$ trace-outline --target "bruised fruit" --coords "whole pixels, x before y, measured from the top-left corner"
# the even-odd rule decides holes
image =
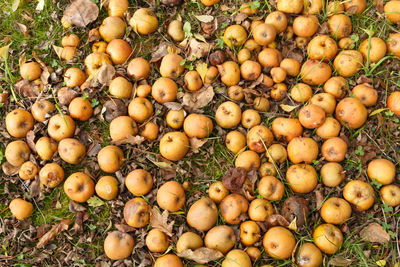
[[[62,159],[66,162],[72,164],[77,164],[83,160],[86,154],[86,148],[79,140],[72,138],[65,138],[59,142],[58,149],[58,153],[61,158]]]
[[[221,201],[220,205],[220,209],[221,215],[228,224],[239,224],[241,215],[246,213],[248,209],[248,201],[241,195],[235,193],[227,196]]]
[[[16,138],[24,138],[31,129],[33,129],[34,121],[33,116],[28,111],[21,109],[14,109],[6,115],[5,121],[5,125],[7,130],[10,135]]]
[[[272,131],[274,135],[277,139],[280,139],[285,138],[286,141],[289,142],[294,138],[302,135],[303,132],[303,128],[301,124],[298,119],[287,118],[281,117],[277,117],[272,123]]]
[[[169,132],[164,135],[160,140],[160,144],[159,146],[161,155],[166,158],[173,161],[177,161],[181,159],[185,156],[189,149],[189,142],[188,138],[184,133],[180,132]]]
[[[47,100],[44,99],[40,99],[42,100],[39,100],[34,103],[31,108],[31,112],[34,119],[39,122],[44,122],[49,116],[48,114],[52,112],[55,108],[55,105],[51,102]]]
[[[30,216],[33,212],[33,205],[29,202],[20,198],[15,198],[10,202],[9,207],[11,213],[16,219],[21,220],[22,220]]]
[[[169,245],[169,241],[167,235],[163,232],[158,229],[151,229],[147,234],[145,241],[146,245],[150,252],[155,252],[162,253],[166,251],[168,249]]]
[[[309,104],[301,108],[299,112],[299,120],[302,125],[306,128],[312,129],[316,128],[320,126],[324,123],[326,116],[325,112],[322,108],[317,105],[313,104]]]
[[[301,76],[302,81],[310,85],[319,85],[324,83],[331,77],[332,71],[330,67],[327,63],[312,59],[310,59],[305,62],[302,66],[300,74]]]
[[[366,108],[358,98],[348,97],[343,99],[337,104],[336,109],[336,117],[341,123],[346,125],[351,128],[354,129],[360,128],[365,122],[367,120],[368,112]]]
[[[274,139],[272,132],[265,126],[261,125],[256,125],[249,130],[247,134],[247,144],[250,150],[252,150],[258,153],[262,153],[265,152],[266,148],[271,145],[271,144]]]
[[[247,39],[247,33],[244,27],[240,25],[230,25],[225,29],[223,37],[225,42],[231,44],[229,45],[237,47],[243,45]]]
[[[240,167],[244,169],[249,172],[249,171],[258,169],[260,165],[260,158],[258,154],[254,151],[250,150],[246,150],[248,151],[244,151],[238,154],[235,161],[235,166],[236,168]]]
[[[339,163],[335,162],[329,162],[325,164],[324,164],[321,169],[320,171],[321,179],[324,185],[328,187],[335,187],[339,185],[345,178],[345,172],[343,168]]]
[[[301,245],[298,250],[296,257],[296,261],[299,267],[316,267],[321,266],[322,262],[322,254],[319,248],[314,245],[314,244],[310,242],[306,242]]]
[[[222,64],[223,65],[218,65],[218,70],[221,76],[221,80],[225,85],[230,86],[236,85],[239,83],[240,79],[240,69],[237,63],[233,61],[227,61]]]
[[[261,196],[266,199],[272,201],[278,201],[283,197],[284,191],[284,186],[282,182],[280,180],[273,176],[263,176],[259,182],[258,187],[258,191]]]
[[[19,177],[23,180],[29,180],[34,179],[36,175],[37,175],[39,170],[37,165],[34,163],[30,161],[26,161],[26,162],[22,164],[19,170]]]
[[[129,44],[125,41],[121,39],[115,39],[108,43],[106,50],[107,54],[109,54],[114,64],[121,64],[125,63],[132,53],[132,50]]]
[[[380,195],[383,202],[392,207],[396,207],[396,206],[400,205],[400,187],[394,184],[390,184],[392,185],[387,185],[383,186],[380,190]]]
[[[355,50],[342,50],[336,57],[333,63],[335,69],[340,76],[346,77],[350,77],[354,75],[362,68],[363,62],[363,57],[361,53]]]
[[[210,186],[208,190],[208,193],[211,200],[217,203],[219,203],[223,200],[222,199],[226,197],[229,193],[228,189],[224,186],[222,182],[219,181],[212,184]]]
[[[343,192],[343,197],[350,203],[351,203],[356,211],[363,211],[369,209],[373,205],[375,198],[374,199],[375,194],[373,189],[371,185],[365,182],[358,180],[352,180],[345,185]]]
[[[60,184],[64,179],[64,171],[62,167],[56,163],[48,163],[41,168],[39,173],[40,183],[40,184],[50,188],[53,188]]]
[[[81,172],[77,172],[70,175],[66,180],[64,184],[64,190],[68,197],[74,201],[79,202],[86,202],[89,198],[93,196],[95,189],[95,185],[92,179],[87,175]]]
[[[165,210],[167,210],[171,212],[175,212],[179,210],[184,206],[186,198],[185,199],[185,194],[184,190],[180,184],[178,182],[174,181],[170,181],[165,183],[158,189],[157,194],[157,203],[159,207]]]
[[[272,204],[268,201],[264,199],[259,199],[257,198],[252,201],[249,206],[248,213],[251,220],[256,221],[262,222],[266,221],[268,217],[272,215],[274,211]]]
[[[150,206],[143,198],[137,197],[130,200],[125,204],[123,213],[125,222],[130,226],[137,228],[140,228],[145,226],[149,223],[150,219],[151,206],[150,208]]]
[[[93,114],[93,109],[90,102],[87,98],[81,97],[75,97],[70,103],[68,109],[69,113],[72,118],[77,119],[81,121],[87,121]]]
[[[241,110],[239,106],[235,103],[230,101],[226,101],[219,106],[215,114],[215,119],[218,125],[224,128],[233,128],[237,126],[240,123],[241,119]]]
[[[373,87],[368,84],[359,84],[353,88],[352,93],[355,97],[359,99],[366,107],[370,107],[376,105],[378,98],[378,92]]]
[[[328,139],[323,143],[323,144],[321,148],[321,154],[325,159],[326,161],[333,162],[339,162],[343,161],[347,152],[347,145],[345,141],[342,138],[338,137],[333,137]]]
[[[126,233],[119,231],[114,231],[109,233],[104,241],[104,251],[107,257],[113,260],[119,260],[124,259],[130,256],[132,253],[134,245],[134,239],[127,233]]]

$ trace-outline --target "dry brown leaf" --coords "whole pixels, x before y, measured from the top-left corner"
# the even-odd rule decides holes
[[[115,224],[115,226],[119,231],[127,233],[128,232],[132,232],[136,230],[137,229],[133,227],[126,224]]]
[[[68,6],[64,12],[64,16],[70,23],[80,27],[84,27],[97,19],[99,13],[99,9],[98,6],[91,1],[89,0],[75,0]]]
[[[94,87],[96,87],[98,82],[99,83],[103,85],[106,85],[111,81],[115,74],[115,68],[110,64],[104,64],[91,76],[88,78],[89,84],[89,86]]]
[[[150,225],[154,228],[156,228],[160,230],[166,234],[170,236],[173,236],[173,231],[172,233],[174,222],[173,220],[169,224],[168,221],[169,212],[165,209],[161,214],[159,209],[157,207],[153,207],[151,211],[150,218]]]
[[[243,188],[243,183],[244,183],[247,176],[247,174],[246,170],[240,167],[236,168],[234,168],[227,171],[222,178],[222,182],[225,187],[229,190],[233,192],[237,191]]]
[[[5,175],[12,176],[16,174],[18,174],[19,170],[19,167],[16,167],[12,165],[6,161],[2,165],[2,170]]]
[[[190,147],[193,152],[195,153],[199,153],[199,148],[200,148],[209,140],[205,139],[201,140],[195,137],[193,137],[189,139],[190,143]]]
[[[59,46],[52,45],[53,48],[59,59],[61,59],[62,51],[63,51],[63,47],[59,47]]]
[[[210,15],[197,15],[197,16],[195,15],[196,18],[201,22],[208,23],[214,20],[214,17]]]
[[[145,138],[139,135],[134,136],[130,135],[123,139],[115,141],[112,141],[112,143],[118,146],[119,145],[125,144],[138,145],[145,141]]]
[[[26,136],[26,141],[29,147],[32,151],[36,153],[36,148],[34,140],[35,138],[35,132],[31,130],[29,131],[28,132]]]
[[[182,105],[187,106],[193,108],[200,108],[205,106],[209,104],[212,100],[215,94],[212,86],[207,86],[209,87],[204,87],[198,91],[191,93],[187,92],[183,97],[182,101]]]
[[[278,226],[288,227],[289,225],[289,223],[282,215],[278,214],[274,214],[270,216],[269,216],[266,221],[267,226],[272,227],[270,226],[275,226],[280,225]]]
[[[373,4],[377,10],[381,13],[385,12],[384,11],[384,1],[382,0],[373,0]]]
[[[0,93],[0,103],[6,103],[8,99],[8,92],[4,92]]]
[[[195,263],[203,264],[207,263],[211,261],[217,260],[223,257],[223,254],[219,251],[205,247],[201,247],[193,251],[193,250],[189,249],[185,250],[178,254],[177,253],[178,257],[180,257],[185,258],[197,262]]]
[[[76,214],[74,225],[72,229],[76,231],[78,233],[83,233],[83,222],[84,222],[89,219],[90,215],[86,212],[85,211],[81,211]]]
[[[324,201],[324,197],[321,192],[322,191],[318,190],[316,192],[315,190],[316,198],[316,207],[318,211],[321,208]]]
[[[36,97],[38,96],[40,92],[39,90],[39,86],[36,84],[27,80],[23,79],[14,84],[15,91],[19,94],[25,97]]]
[[[383,229],[381,225],[375,222],[374,222],[372,223],[371,223],[360,231],[360,237],[366,241],[371,242],[377,243],[386,244],[390,241],[390,235]]]
[[[235,16],[234,21],[238,24],[242,23],[243,21],[247,19],[248,15],[244,13],[240,12]]]
[[[293,105],[280,104],[280,106],[284,111],[289,113],[296,109],[298,106],[299,108],[299,105],[291,106]]]
[[[347,259],[342,256],[338,255],[336,255],[329,260],[328,265],[329,266],[338,266],[343,267],[350,266],[354,260],[355,259]]]
[[[98,28],[94,28],[90,30],[88,34],[88,38],[87,43],[92,42],[99,41],[101,39],[100,34]]]
[[[53,225],[53,226],[50,231],[49,231],[39,239],[39,241],[36,246],[38,248],[42,248],[47,245],[50,241],[54,240],[57,235],[61,232],[68,229],[69,225],[70,225],[71,221],[70,219],[63,219],[59,224]]]
[[[169,53],[169,50],[175,50],[178,54],[180,51],[181,50],[177,48],[169,43],[165,42],[163,42],[159,44],[159,45],[152,53],[152,59],[148,62],[153,63],[159,61],[163,57]]]
[[[23,33],[24,37],[28,37],[29,36],[29,32],[28,31],[27,26],[21,23],[16,22],[16,24],[19,30]]]
[[[193,61],[197,59],[198,58],[205,57],[209,52],[211,48],[211,45],[205,42],[200,42],[195,38],[191,38],[189,41],[189,53],[187,56],[187,60]]]
[[[178,111],[182,109],[182,105],[180,103],[176,102],[166,102],[165,104],[164,102],[164,107],[165,105],[168,109]]]

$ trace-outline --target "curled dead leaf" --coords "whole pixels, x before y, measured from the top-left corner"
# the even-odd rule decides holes
[[[112,143],[118,146],[119,145],[125,144],[138,145],[145,141],[145,138],[139,135],[134,136],[130,135],[123,139],[115,141],[112,141]]]
[[[182,109],[182,105],[180,103],[176,102],[166,102],[165,104],[164,102],[164,107],[165,105],[168,109],[178,111]]]
[[[223,257],[223,254],[219,251],[205,247],[201,247],[193,251],[193,250],[189,249],[185,250],[178,254],[178,257],[180,257],[188,259],[197,262],[195,263],[203,264],[207,263],[211,261],[217,260]]]
[[[97,19],[99,13],[99,9],[98,6],[91,1],[89,0],[75,0],[65,9],[64,14],[65,19],[72,24],[73,24],[80,27],[84,27]]]
[[[371,223],[360,231],[360,237],[366,241],[376,243],[386,244],[389,243],[390,239],[390,235],[385,231],[381,225],[375,222],[374,222],[372,223]]]
[[[208,23],[214,20],[214,17],[210,15],[196,15],[198,16],[194,16],[201,22]]]
[[[132,232],[136,230],[137,229],[133,227],[126,224],[115,224],[115,226],[117,229],[118,230],[125,233],[130,232]]]
[[[97,82],[103,85],[107,85],[112,79],[114,76],[116,72],[114,67],[110,64],[104,64],[90,77],[88,79],[89,82],[89,86],[97,87]]]
[[[350,266],[354,260],[355,259],[347,259],[342,256],[338,255],[336,255],[330,259],[328,263],[328,266],[338,266],[343,267]]]
[[[204,42],[200,42],[195,38],[191,38],[189,41],[189,53],[187,56],[187,60],[193,61],[199,58],[205,57],[209,52],[211,48],[211,45],[208,43]]]
[[[38,96],[40,92],[40,88],[38,84],[24,79],[19,81],[14,85],[14,87],[16,92],[21,95],[25,97],[36,97]]]
[[[200,148],[209,140],[205,139],[201,140],[195,137],[193,137],[189,139],[190,145],[191,150],[195,153],[199,153],[199,148]]]
[[[193,93],[186,92],[182,100],[182,105],[187,106],[193,108],[200,108],[205,106],[209,104],[212,100],[215,94],[212,86],[207,86],[209,87],[205,87]]]
[[[15,22],[20,32],[23,33],[24,37],[28,37],[29,36],[29,32],[28,31],[27,26],[21,23]]]
[[[225,187],[229,190],[233,191],[237,191],[241,189],[246,178],[247,174],[246,170],[240,167],[236,168],[235,168],[228,170],[222,178],[222,182]]]
[[[39,239],[39,241],[36,246],[38,248],[42,248],[47,245],[50,241],[54,240],[57,235],[61,232],[68,229],[69,225],[70,225],[71,221],[70,219],[63,219],[59,224],[53,225],[53,226],[50,231],[49,231]]]
[[[293,105],[280,104],[280,106],[284,111],[289,113],[296,109],[298,106],[299,108],[299,105],[291,106]]]
[[[271,227],[272,226],[278,226],[288,227],[289,225],[289,223],[282,215],[278,214],[274,214],[270,216],[269,216],[266,221],[267,226]]]
[[[26,140],[29,147],[32,151],[36,153],[36,146],[34,141],[35,137],[35,132],[31,130],[29,131],[28,132],[26,136]]]
[[[174,222],[175,221],[170,221],[172,222],[168,223],[169,212],[165,209],[161,214],[159,209],[158,208],[154,206],[152,210],[151,209],[150,220],[150,225],[154,228],[156,228],[163,232],[169,236],[173,236],[173,231],[172,233]]]
[[[12,176],[18,174],[19,170],[19,167],[16,167],[12,165],[6,161],[2,165],[2,170],[5,175]]]

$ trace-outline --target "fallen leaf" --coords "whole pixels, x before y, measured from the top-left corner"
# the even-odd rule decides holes
[[[3,173],[9,176],[12,176],[18,174],[19,170],[19,167],[14,166],[9,163],[7,161],[2,164],[2,169]]]
[[[316,207],[318,211],[321,208],[324,201],[324,197],[320,190],[316,190],[318,191],[315,191],[316,199]]]
[[[195,263],[203,264],[220,259],[224,256],[220,251],[212,249],[210,249],[206,247],[202,247],[195,250],[187,249],[176,255],[179,257],[185,258],[197,262]]]
[[[36,7],[36,10],[40,11],[44,9],[45,1],[46,0],[38,0],[38,3]]]
[[[99,13],[99,9],[98,6],[91,1],[89,0],[75,0],[68,6],[64,12],[64,16],[70,23],[75,25],[77,26],[84,27],[97,19]]]
[[[269,216],[266,221],[267,226],[272,227],[270,226],[275,226],[280,225],[278,226],[288,227],[289,225],[289,223],[282,215],[278,214],[274,214],[270,216]]]
[[[372,223],[371,223],[360,231],[360,237],[366,241],[376,243],[386,244],[389,243],[390,239],[390,235],[383,229],[381,225],[375,222],[374,222]]]
[[[202,140],[195,137],[193,137],[189,139],[190,143],[190,147],[193,152],[195,153],[199,153],[199,148],[200,148],[209,140],[205,139]]]
[[[193,61],[199,58],[205,57],[209,52],[211,48],[211,45],[205,42],[200,42],[195,38],[191,38],[189,41],[189,54],[187,55],[187,59],[191,61]]]
[[[36,146],[34,141],[35,137],[35,132],[31,130],[29,132],[28,130],[26,137],[26,141],[29,147],[32,151],[36,153]]]
[[[98,197],[97,196],[94,196],[90,197],[87,201],[88,205],[92,207],[97,207],[101,206],[105,204],[105,202]]]
[[[148,62],[153,63],[159,61],[160,59],[169,53],[169,50],[175,50],[179,52],[180,52],[180,49],[176,48],[176,47],[171,45],[171,44],[166,42],[162,42],[157,48],[157,49],[152,52],[152,59]]]
[[[26,61],[26,56],[25,51],[24,54],[23,52],[19,58],[18,64],[20,68]]]
[[[292,230],[293,231],[297,232],[298,229],[296,221],[297,221],[297,217],[295,217],[290,223],[288,227],[288,229]]]
[[[382,13],[384,12],[384,1],[382,0],[373,0],[373,4],[378,11]]]
[[[111,81],[115,74],[115,68],[110,64],[104,64],[92,75],[87,79],[87,82],[89,82],[89,86],[94,87],[96,87],[98,82],[99,83],[105,85],[106,85]]]
[[[145,141],[145,138],[139,135],[134,136],[130,135],[129,135],[124,139],[113,141],[111,142],[117,146],[125,144],[138,145]]]
[[[161,215],[159,208],[158,210],[158,208],[154,206],[150,214],[150,224],[152,228],[156,228],[168,235],[173,237],[173,231],[172,233],[174,222],[175,221],[171,221],[169,224],[168,221],[169,212],[166,210],[164,210]]]
[[[63,219],[59,224],[53,225],[53,226],[50,231],[49,231],[39,239],[39,241],[36,246],[38,248],[42,248],[47,245],[50,241],[54,240],[57,235],[61,232],[68,229],[69,225],[70,225],[71,221],[70,219]]]
[[[0,93],[0,103],[6,103],[8,99],[8,92],[4,92]]]
[[[235,16],[234,21],[238,24],[242,23],[243,21],[247,19],[248,15],[244,13],[240,12]]]
[[[300,227],[304,225],[309,214],[308,203],[306,199],[296,196],[292,196],[288,198],[287,198],[282,205],[281,209],[281,213],[282,215],[286,220],[291,222],[290,225],[295,226],[293,225],[292,224],[295,219],[296,227]]]
[[[386,266],[387,261],[385,260],[379,260],[375,262],[377,263],[376,264],[379,266]]]
[[[83,222],[84,222],[90,218],[89,214],[84,211],[81,211],[76,214],[74,225],[72,229],[76,231],[78,233],[83,233]]]
[[[28,30],[26,25],[25,25],[21,23],[16,22],[16,24],[21,33],[23,33],[24,36],[27,37],[29,36]]]
[[[195,15],[196,18],[201,22],[208,23],[214,20],[214,17],[210,15]]]
[[[86,211],[86,208],[82,205],[72,200],[69,203],[69,211],[75,213],[79,212]]]
[[[10,47],[12,43],[9,44],[0,48],[0,58],[1,58],[5,60],[8,58],[9,51],[9,47]]]
[[[153,164],[162,169],[169,169],[173,170],[174,169],[172,163],[162,161],[160,162],[154,161],[148,158]]]
[[[21,0],[14,0],[12,4],[12,12],[15,12],[17,10],[21,3]]]
[[[290,112],[289,113],[296,109],[298,106],[299,108],[299,105],[291,106],[293,105],[280,104],[280,106],[282,109],[283,110],[286,112]]]
[[[193,36],[198,40],[203,42],[206,43],[207,42],[204,36],[198,33],[195,33]]]
[[[205,77],[208,69],[207,63],[203,62],[198,62],[196,65],[196,70],[199,74],[204,84]]]
[[[379,108],[381,109],[377,109],[371,112],[369,116],[370,117],[380,113],[388,109],[386,108]]]
[[[133,227],[126,224],[115,224],[115,226],[117,229],[118,230],[125,233],[130,232],[132,232],[136,230],[137,229]]]
[[[246,170],[240,167],[236,168],[234,168],[227,171],[222,178],[222,182],[225,187],[229,190],[234,191],[238,191],[243,188],[242,187],[245,180],[247,176],[247,174]]]
[[[94,28],[89,31],[87,43],[92,42],[99,41],[101,37],[100,38],[100,34],[98,28]]]
[[[347,259],[342,256],[338,255],[336,255],[329,260],[328,265],[329,267],[330,265],[343,267],[350,266],[354,260],[355,259]]]
[[[61,55],[63,50],[63,47],[61,47],[53,45],[54,46],[52,46],[55,52],[60,59],[61,59]]]
[[[24,79],[19,81],[14,85],[14,87],[16,92],[21,95],[27,97],[36,97],[39,95],[40,91],[40,89],[38,85],[34,83]]]
[[[205,87],[193,93],[186,92],[182,100],[182,105],[187,106],[193,108],[200,108],[205,106],[209,104],[212,100],[215,94],[215,93],[212,86],[207,86],[209,87]]]
[[[164,107],[165,105],[168,109],[178,111],[182,109],[182,105],[180,103],[176,102],[166,102],[165,104],[164,102]]]

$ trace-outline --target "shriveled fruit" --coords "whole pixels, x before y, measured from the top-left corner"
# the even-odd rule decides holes
[[[48,163],[41,168],[39,174],[40,184],[50,188],[53,188],[60,184],[64,179],[64,171],[62,167],[56,163]]]
[[[138,197],[130,200],[125,204],[123,213],[125,222],[130,226],[137,228],[140,228],[145,226],[149,223],[150,219],[150,213],[151,209],[150,205],[142,198]]]
[[[156,16],[152,10],[148,8],[139,8],[139,9],[135,11],[129,22],[130,26],[138,33],[140,34],[147,35],[152,33],[156,31],[158,27],[158,20]]]

